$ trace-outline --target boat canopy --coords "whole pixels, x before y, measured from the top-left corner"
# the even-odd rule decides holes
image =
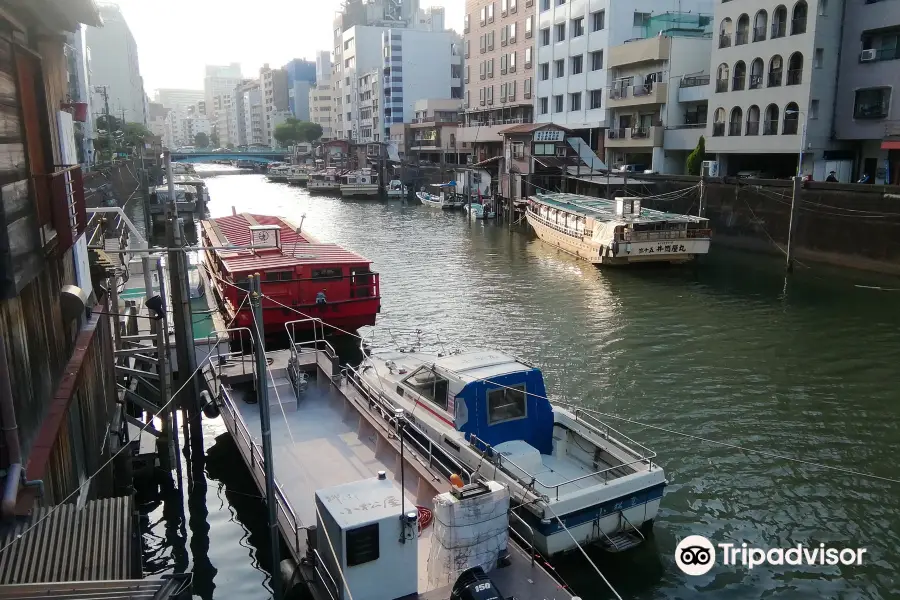
[[[454,427],[468,438],[473,434],[479,439],[493,446],[513,440],[523,440],[543,454],[552,453],[553,410],[548,400],[541,371],[512,357],[493,350],[481,350],[437,358],[432,364],[425,364],[414,370],[404,379],[404,383],[452,414]]]

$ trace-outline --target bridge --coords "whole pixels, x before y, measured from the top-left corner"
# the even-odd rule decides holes
[[[249,150],[245,151],[231,150],[224,152],[214,152],[211,150],[183,150],[181,151],[172,151],[171,156],[173,161],[184,162],[208,162],[214,160],[244,160],[262,164],[267,164],[271,162],[284,162],[289,155],[288,150]]]

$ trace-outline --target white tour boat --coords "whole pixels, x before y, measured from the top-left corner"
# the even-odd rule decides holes
[[[709,251],[711,233],[707,219],[689,215],[669,213],[641,207],[641,197],[618,197],[613,200],[563,193],[535,194],[529,198],[526,214],[528,222],[540,239],[566,252],[595,264],[618,265],[642,262],[686,262]]]
[[[552,405],[547,398],[541,370],[502,352],[490,350],[443,353],[420,352],[420,341],[409,346],[380,350],[370,343],[363,343],[364,359],[355,375],[366,390],[405,410],[412,422],[432,441],[473,473],[496,481],[507,487],[524,520],[534,532],[535,546],[546,555],[554,555],[577,548],[567,529],[580,543],[595,543],[615,552],[640,544],[651,529],[666,485],[663,468],[654,462],[655,453],[582,410]]]
[[[390,181],[386,191],[386,195],[388,199],[402,199],[406,197],[407,193],[407,187],[403,185],[401,181],[395,179]]]
[[[293,166],[289,168],[287,181],[291,185],[295,185],[306,186],[310,177],[309,170],[304,166]]]
[[[290,165],[278,164],[273,164],[269,166],[267,174],[267,180],[274,182],[287,182],[290,171]]]
[[[367,168],[345,173],[342,177],[342,181],[340,185],[340,189],[342,196],[346,197],[363,196],[377,196],[379,192],[378,174],[373,170]]]
[[[172,162],[173,174],[196,175],[196,171],[193,165],[189,163],[181,162]]]
[[[307,190],[311,193],[339,193],[341,182],[340,176],[341,174],[339,170],[334,168],[328,168],[324,170],[311,173],[307,182]]]

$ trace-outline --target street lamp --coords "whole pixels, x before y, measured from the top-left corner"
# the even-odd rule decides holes
[[[802,111],[789,109],[785,111],[785,116],[796,114],[799,120],[800,115],[805,116],[802,124],[801,143],[798,162],[797,173],[797,177],[802,176],[802,163],[806,146],[807,122],[806,114]]]

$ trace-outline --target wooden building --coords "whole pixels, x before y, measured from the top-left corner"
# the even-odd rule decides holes
[[[4,497],[4,513],[28,511],[35,496],[42,505],[59,503],[78,490],[90,497],[104,494],[111,486],[111,475],[103,471],[86,486],[88,479],[107,461],[110,445],[110,418],[117,410],[110,318],[97,313],[107,312],[105,292],[93,286],[84,231],[87,225],[82,174],[72,151],[71,116],[60,108],[67,95],[67,66],[64,49],[65,33],[78,30],[79,24],[102,25],[94,0],[5,0],[0,3],[0,189],[0,348],[5,360],[0,360],[0,470],[20,480],[21,485],[4,487],[12,490],[12,498]],[[25,481],[43,483],[24,486]]]

